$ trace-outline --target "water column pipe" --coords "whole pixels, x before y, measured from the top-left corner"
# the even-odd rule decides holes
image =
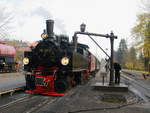
[[[112,31],[109,36],[109,34],[104,35],[104,34],[93,33],[85,32],[84,33],[85,29],[84,31],[83,28],[82,29],[82,30],[80,33],[79,31],[74,33],[73,37],[74,51],[77,51],[77,38],[78,40],[77,34],[86,35],[90,37],[101,50],[109,57],[110,61],[110,79],[109,84],[110,86],[114,85],[114,65],[113,67],[114,61],[113,62],[114,56],[114,39],[117,39],[117,35],[116,37]],[[111,56],[108,55],[99,45],[91,36],[97,36],[101,37],[110,38],[111,52]],[[82,23],[80,27],[82,27],[84,27],[82,25]],[[84,25],[85,27],[85,24]]]

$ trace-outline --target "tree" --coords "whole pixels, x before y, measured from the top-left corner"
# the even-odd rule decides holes
[[[115,52],[115,57],[117,58],[115,58],[117,62],[121,64],[123,66],[125,66],[126,57],[125,57],[128,51],[127,44],[126,45],[126,40],[125,39],[121,39],[121,41],[120,41],[118,50]]]
[[[11,13],[7,11],[8,10],[4,7],[1,7],[0,10],[0,15],[1,13],[0,18],[0,39],[5,40],[3,39],[9,38],[9,31],[8,33],[9,30],[8,29],[10,28],[10,24],[13,17]]]
[[[143,39],[148,38],[150,38],[150,13],[143,13],[145,14],[141,14],[137,16],[137,24],[133,27],[132,32],[132,33],[135,37],[139,39],[139,38]]]
[[[134,27],[132,30],[132,34],[135,36],[136,42],[136,46],[139,51],[142,52],[142,53],[144,57],[144,62],[145,70],[148,70],[148,64],[150,60],[150,13],[146,13],[138,15],[138,22]]]
[[[134,62],[136,59],[136,55],[137,57],[136,51],[134,47],[131,47],[129,51],[130,57]]]
[[[130,69],[137,69],[137,56],[136,51],[134,47],[131,47],[125,57],[126,57],[126,59],[125,66]]]
[[[137,23],[132,30],[132,34],[136,37],[136,46],[140,53],[142,53],[142,54],[144,58],[144,63],[143,61],[145,68],[145,70],[148,70],[148,65],[150,65],[149,62],[150,64],[150,4],[149,0],[143,0],[142,3],[143,6],[142,6],[144,10],[143,11],[142,13],[137,16]]]

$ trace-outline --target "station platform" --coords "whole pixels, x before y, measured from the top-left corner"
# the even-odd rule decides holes
[[[128,90],[128,86],[123,83],[111,85],[109,85],[108,81],[107,83],[97,82],[94,84],[91,85],[95,88],[93,89],[104,91],[111,91],[109,92],[113,91],[122,92],[127,92]]]
[[[21,73],[0,73],[0,95],[3,94],[17,90],[21,89],[25,87],[25,78],[23,74]]]
[[[128,90],[128,86],[126,85],[121,81],[121,83],[119,84],[114,84],[110,85],[109,82],[109,77],[110,77],[109,73],[104,72],[100,72],[96,74],[98,75],[95,77],[95,81],[97,81],[91,85],[94,89],[102,91],[106,91],[110,92],[114,91],[121,92],[127,92]]]

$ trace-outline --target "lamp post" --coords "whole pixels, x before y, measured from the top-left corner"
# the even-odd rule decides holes
[[[82,23],[80,26],[80,30],[81,32],[85,32],[86,24]]]

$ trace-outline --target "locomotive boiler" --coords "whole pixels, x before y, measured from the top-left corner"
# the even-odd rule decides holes
[[[44,30],[44,32],[41,36],[43,39],[39,41],[37,45],[34,47],[32,47],[31,51],[25,51],[24,56],[23,63],[24,61],[24,69],[26,73],[25,75],[26,81],[26,88],[27,88],[26,92],[31,93],[35,93],[47,95],[57,95],[62,96],[66,90],[78,84],[81,84],[88,80],[89,74],[89,73],[94,71],[97,69],[96,66],[96,61],[98,62],[94,56],[88,51],[89,47],[87,45],[83,44],[77,44],[77,48],[75,51],[75,48],[74,43],[69,42],[69,37],[65,35],[55,35],[53,31],[54,21],[52,20],[47,20],[46,23],[46,30]]]

